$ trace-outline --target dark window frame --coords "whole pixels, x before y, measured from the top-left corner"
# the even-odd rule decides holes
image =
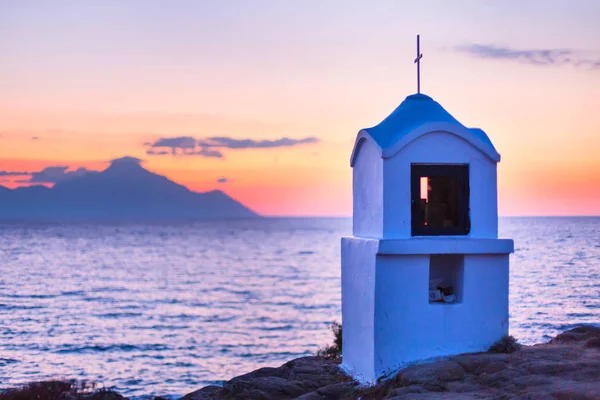
[[[470,230],[470,196],[469,173],[469,164],[411,164],[411,236],[464,236],[469,234]],[[437,228],[424,226],[421,215],[421,194],[420,179],[423,177],[448,177],[446,176],[456,177],[459,186],[458,195],[458,218],[461,224],[457,227],[445,227]]]

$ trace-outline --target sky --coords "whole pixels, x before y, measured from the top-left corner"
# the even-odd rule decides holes
[[[194,1],[122,0],[58,1],[0,0],[0,185],[11,187],[41,183],[39,177],[49,175],[46,185],[72,171],[103,170],[111,159],[130,155],[144,160],[144,167],[197,191],[220,189],[262,214],[277,216],[350,216],[352,211],[350,155],[358,130],[378,124],[416,89],[415,36],[421,34],[421,88],[466,126],[484,128],[503,158],[499,166],[499,215],[600,215],[600,2],[595,0],[563,1],[342,1],[229,1]]]

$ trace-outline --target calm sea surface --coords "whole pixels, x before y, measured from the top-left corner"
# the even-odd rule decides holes
[[[261,366],[276,366],[290,359],[311,354],[332,341],[327,324],[340,318],[340,237],[352,231],[350,219],[268,219],[255,221],[215,222],[181,224],[136,223],[106,224],[0,224],[0,388],[48,378],[74,378],[99,382],[129,396],[180,396],[208,384],[218,383]],[[501,218],[501,236],[515,238],[516,253],[511,256],[510,308],[512,333],[523,343],[539,342],[580,323],[600,323],[600,218]]]

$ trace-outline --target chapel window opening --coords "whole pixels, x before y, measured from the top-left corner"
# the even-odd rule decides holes
[[[411,168],[412,192],[412,236],[448,235],[467,235],[470,231],[469,208],[469,165],[419,164],[413,164]]]

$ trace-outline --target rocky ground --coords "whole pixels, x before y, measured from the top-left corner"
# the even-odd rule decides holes
[[[328,399],[412,399],[416,400],[441,399],[520,399],[527,400],[546,399],[575,400],[600,399],[600,328],[583,326],[562,333],[548,343],[524,347],[510,354],[477,353],[455,356],[443,361],[413,366],[400,371],[396,376],[370,388],[361,387],[342,373],[338,367],[339,362],[318,357],[308,357],[296,359],[276,368],[262,368],[250,373],[231,379],[221,387],[209,386],[184,396],[181,400],[248,399],[283,399],[296,398],[305,400]]]
[[[361,387],[338,368],[339,360],[327,360],[321,357],[305,357],[290,361],[277,368],[262,368],[250,373],[233,378],[221,387],[208,386],[185,396],[181,400],[254,399],[290,399],[295,398],[307,400],[326,399],[412,399],[416,400],[443,399],[467,400],[472,399],[513,399],[534,400],[539,399],[582,400],[600,399],[600,327],[583,326],[562,333],[548,343],[524,347],[512,353],[480,353],[455,356],[442,361],[413,366],[400,371],[397,375],[372,387]],[[22,388],[0,391],[0,400],[125,400],[122,396],[114,392],[105,390],[86,390],[73,381],[53,381],[30,384]]]

